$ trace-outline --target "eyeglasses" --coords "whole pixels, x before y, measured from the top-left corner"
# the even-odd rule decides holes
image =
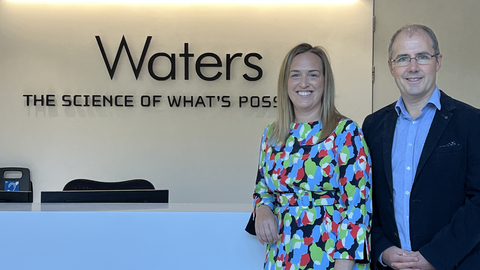
[[[434,55],[426,54],[421,54],[414,57],[413,58],[406,56],[400,56],[394,59],[390,60],[392,62],[397,66],[401,67],[409,65],[412,59],[416,59],[417,64],[422,65],[430,64],[431,60],[435,57],[435,58],[439,55],[437,54],[432,54]]]

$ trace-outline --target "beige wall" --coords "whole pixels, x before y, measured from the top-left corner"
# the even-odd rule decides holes
[[[480,79],[478,75],[480,59],[478,48],[480,41],[480,19],[478,15],[480,10],[480,2],[476,0],[462,0],[458,1],[442,0],[375,0],[376,29],[374,35],[374,61],[376,69],[376,79],[374,85],[373,105],[376,110],[398,99],[399,94],[393,79],[388,69],[387,60],[388,43],[391,37],[396,30],[406,24],[415,23],[424,24],[432,28],[439,40],[440,50],[443,55],[442,67],[437,76],[437,83],[440,89],[452,96],[476,107],[480,107],[480,92],[477,88],[480,84]]]
[[[260,137],[265,126],[275,119],[275,108],[238,108],[239,96],[275,96],[278,68],[286,51],[302,41],[326,47],[330,54],[337,82],[337,103],[340,110],[359,122],[372,110],[371,79],[373,0],[359,0],[352,4],[338,5],[201,5],[197,6],[147,5],[21,3],[0,0],[0,151],[0,166],[24,166],[30,168],[34,185],[34,201],[39,202],[41,190],[61,190],[70,179],[83,178],[114,181],[136,178],[146,178],[153,182],[157,189],[170,189],[171,202],[188,202],[241,203],[250,202],[255,179]],[[156,81],[148,74],[147,61],[154,53],[161,52],[181,54],[185,42],[189,44],[190,50],[196,57],[205,52],[215,52],[224,62],[226,54],[258,52],[264,58],[253,62],[263,68],[263,79],[253,82],[243,80],[242,73],[257,74],[240,62],[234,62],[231,81],[224,76],[213,82],[203,81],[194,74],[194,61],[190,61],[190,81],[183,80],[183,63],[177,57],[177,80]],[[110,80],[95,39],[99,35],[112,62],[121,38],[125,36],[136,62],[148,35],[153,37],[139,79],[135,80],[126,55],[122,54],[114,79]],[[134,95],[134,107],[61,107],[61,95]],[[165,98],[172,95],[201,96],[231,96],[231,107],[223,108],[219,102],[208,108],[170,108]],[[26,106],[25,94],[44,95],[56,95],[56,106]],[[161,104],[155,107],[142,107],[139,100],[142,95],[162,95]],[[165,71],[160,60],[155,70],[160,74]]]

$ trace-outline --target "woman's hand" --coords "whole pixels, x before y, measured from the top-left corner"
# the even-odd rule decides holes
[[[277,222],[275,217],[272,211],[267,205],[262,205],[256,209],[255,223],[255,227],[256,235],[258,239],[262,245],[266,243],[275,243],[279,238]]]

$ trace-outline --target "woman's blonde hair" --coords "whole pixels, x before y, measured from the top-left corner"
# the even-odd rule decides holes
[[[312,53],[320,57],[323,66],[324,84],[324,89],[322,97],[322,103],[319,117],[322,123],[322,130],[319,141],[326,139],[333,131],[337,125],[340,119],[345,118],[336,110],[334,102],[335,90],[333,73],[327,53],[324,48],[317,46],[313,47],[311,44],[303,43],[292,48],[285,57],[281,66],[279,74],[277,90],[277,118],[273,125],[273,129],[270,134],[268,143],[280,145],[285,142],[290,132],[290,124],[295,121],[295,114],[292,103],[289,98],[288,93],[288,82],[291,64],[294,57],[303,53]]]

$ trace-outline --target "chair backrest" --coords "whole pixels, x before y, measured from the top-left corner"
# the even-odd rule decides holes
[[[155,189],[153,184],[147,180],[143,179],[135,179],[123,181],[115,182],[105,182],[87,179],[76,179],[67,183],[63,189],[64,191],[69,190],[128,190],[151,189]]]
[[[30,171],[28,168],[18,167],[4,167],[0,169],[0,190],[9,191],[32,191],[32,184],[30,180]]]

